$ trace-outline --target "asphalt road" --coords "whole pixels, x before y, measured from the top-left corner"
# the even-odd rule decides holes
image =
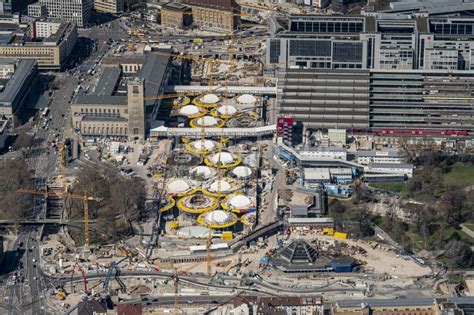
[[[0,268],[7,272],[15,269],[20,278],[24,277],[25,281],[15,280],[11,272],[6,280],[6,295],[1,306],[9,314],[54,314],[53,310],[49,309],[44,296],[53,283],[59,280],[45,275],[39,267],[38,261],[40,257],[38,240],[41,232],[41,227],[25,226],[20,229],[17,239],[13,245],[13,249],[18,249],[17,256],[11,255]],[[37,190],[44,190],[48,177],[59,174],[59,151],[52,148],[51,141],[56,138],[61,140],[64,136],[64,130],[68,127],[70,111],[70,101],[76,88],[80,81],[81,74],[77,71],[69,73],[65,72],[55,74],[60,83],[60,88],[54,92],[49,106],[50,110],[47,116],[38,120],[36,124],[36,132],[33,144],[30,149],[27,161],[28,167],[35,172],[35,178],[34,185]],[[92,66],[98,58],[102,56],[108,49],[107,41],[111,39],[118,41],[129,38],[128,33],[116,24],[115,28],[109,29],[96,27],[79,31],[80,36],[87,37],[96,41],[97,47],[83,63]],[[31,216],[35,218],[45,218],[44,196],[35,196],[35,201]],[[188,41],[196,36],[169,36],[165,37],[157,37],[161,42],[168,41]],[[244,33],[240,36],[245,37],[251,33]],[[44,123],[47,119],[47,128],[43,128]],[[210,39],[216,37],[204,37],[204,39]],[[22,264],[22,269],[18,266]]]
[[[178,303],[181,305],[185,304],[189,305],[198,304],[196,305],[214,304],[216,305],[225,304],[232,300],[235,296],[208,295],[210,296],[195,295],[197,296],[178,296]],[[150,296],[140,299],[125,301],[128,303],[141,303],[145,305],[154,305],[161,306],[168,305],[173,306],[175,301],[173,296],[164,296],[156,297]]]
[[[273,180],[273,186],[271,192],[267,193],[266,197],[267,201],[267,210],[261,216],[259,220],[260,225],[266,225],[275,220],[275,218],[277,215],[277,201],[278,191],[286,186],[285,178],[285,174],[284,170],[278,162],[274,160],[273,155],[274,149],[274,145],[271,143],[267,146],[266,157],[272,167],[277,169],[277,172]]]
[[[48,291],[56,280],[46,276],[40,268],[38,261],[40,257],[39,242],[41,227],[25,226],[20,228],[19,234],[11,250],[18,249],[14,255],[10,255],[1,267],[2,271],[8,273],[5,280],[7,293],[0,307],[0,313],[15,314],[54,314],[58,312],[48,307],[47,300],[44,298]],[[36,123],[36,132],[33,143],[28,154],[27,165],[35,174],[34,185],[37,190],[44,190],[48,177],[58,175],[60,171],[59,162],[60,153],[51,146],[52,140],[56,138],[62,141],[65,129],[69,127],[70,101],[79,82],[81,74],[77,71],[71,74],[64,72],[55,74],[60,85],[59,89],[54,92],[49,106],[50,111],[46,117],[38,119]],[[98,40],[97,49],[84,62],[92,64],[98,56],[104,53],[108,48],[104,42],[110,37],[108,32],[97,32],[91,28],[91,38],[105,38],[102,41]],[[41,196],[35,196],[31,218],[45,218],[45,199]],[[122,33],[118,33],[112,36],[120,39]],[[16,271],[18,278],[14,276],[12,271]],[[46,120],[47,128],[42,128]],[[24,277],[24,281],[20,280]]]

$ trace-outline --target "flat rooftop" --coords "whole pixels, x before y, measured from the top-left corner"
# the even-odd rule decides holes
[[[16,97],[20,90],[28,79],[31,74],[34,70],[36,66],[36,61],[32,59],[21,59],[18,64],[12,77],[7,81],[3,91],[0,94],[0,103],[9,104],[13,103]]]
[[[146,55],[145,63],[139,72],[138,77],[145,80],[145,98],[151,98],[159,96],[160,92],[169,62],[171,56],[157,55],[151,53]],[[145,106],[153,106],[157,100],[145,100]],[[171,54],[170,48],[165,50],[161,50],[159,52]]]
[[[384,168],[391,169],[396,168],[400,169],[413,168],[413,164],[401,163],[371,163],[369,166],[372,168]]]
[[[55,44],[59,44],[62,40],[68,33],[72,31],[75,26],[74,24],[70,23],[61,23],[61,24],[58,29],[58,31],[42,41],[45,43],[49,43],[54,42]]]
[[[183,5],[179,3],[174,2],[170,2],[166,4],[165,3],[162,7],[162,10],[165,10],[183,12],[190,11],[191,9],[190,7]]]
[[[120,79],[121,75],[121,69],[118,67],[108,67],[104,69],[102,74],[95,88],[94,95],[101,96],[112,96]]]
[[[127,106],[128,102],[128,100],[127,96],[108,96],[104,95],[98,96],[100,95],[79,95],[76,99],[76,104],[97,105]]]

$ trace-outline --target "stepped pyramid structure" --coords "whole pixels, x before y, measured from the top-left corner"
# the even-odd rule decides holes
[[[280,251],[275,254],[271,259],[271,265],[280,270],[287,273],[341,272],[351,272],[357,264],[356,260],[348,256],[331,257],[320,252],[306,241],[302,239],[295,239]]]

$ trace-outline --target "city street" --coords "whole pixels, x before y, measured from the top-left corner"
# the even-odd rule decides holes
[[[39,241],[43,226],[28,226],[20,228],[18,236],[11,249],[14,251],[18,249],[17,254],[8,256],[8,260],[1,266],[3,275],[9,272],[6,289],[7,294],[0,305],[0,309],[3,309],[2,313],[9,314],[56,314],[57,310],[51,309],[47,304],[45,296],[49,291],[51,284],[42,271],[39,265],[40,258]],[[77,71],[72,75],[66,72],[54,73],[54,75],[60,87],[53,93],[49,108],[49,112],[45,118],[38,118],[33,144],[29,151],[27,162],[29,168],[35,174],[34,185],[38,191],[44,191],[47,179],[60,173],[60,151],[51,147],[51,141],[56,138],[60,141],[64,140],[65,129],[70,128],[70,102],[73,97],[74,91],[79,83],[81,74]],[[91,65],[97,57],[106,52],[108,48],[105,42],[109,37],[106,31],[96,32],[92,29],[88,29],[93,39],[95,34],[99,40],[97,48],[84,62]],[[34,195],[34,206],[31,214],[31,218],[45,218],[45,197]],[[15,282],[12,271],[17,270],[17,274],[24,278],[24,282],[20,281],[20,277],[15,275]],[[117,39],[124,34],[119,32],[111,36]],[[43,128],[42,123],[47,120],[47,128]]]

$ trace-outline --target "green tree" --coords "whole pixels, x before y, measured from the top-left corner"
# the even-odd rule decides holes
[[[341,227],[342,226],[343,216],[347,209],[345,205],[340,201],[337,199],[332,199],[329,204],[329,213],[333,218],[337,227]]]
[[[145,183],[142,179],[124,176],[113,166],[106,164],[102,164],[98,166],[84,168],[78,177],[77,182],[73,188],[73,192],[80,195],[86,193],[90,196],[102,199],[100,202],[94,201],[89,201],[89,215],[90,219],[95,219],[98,221],[91,226],[91,231],[97,232],[92,236],[97,242],[115,240],[125,235],[133,234],[133,222],[141,218],[144,207],[146,195]],[[83,214],[83,202],[71,199],[71,216],[74,218],[81,218]],[[75,239],[83,239],[79,232]]]
[[[3,218],[18,221],[25,217],[29,213],[26,211],[33,206],[33,196],[30,194],[19,192],[19,189],[32,189],[32,178],[25,160],[21,159],[7,159],[0,163],[0,213]]]

